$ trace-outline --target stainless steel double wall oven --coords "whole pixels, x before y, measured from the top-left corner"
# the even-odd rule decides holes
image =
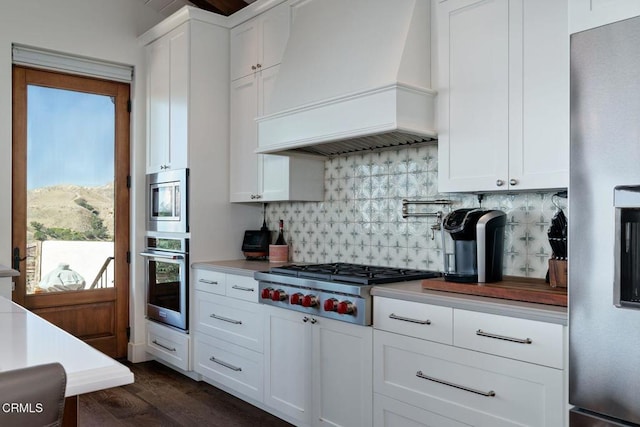
[[[145,261],[146,314],[148,319],[188,332],[189,258],[188,183],[189,169],[177,169],[148,174],[146,178],[146,217],[147,235],[145,239],[145,250],[140,254]]]

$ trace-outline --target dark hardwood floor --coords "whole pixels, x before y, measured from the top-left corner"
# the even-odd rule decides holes
[[[155,361],[136,363],[122,362],[134,372],[135,380],[133,384],[82,395],[80,397],[78,421],[79,426],[208,426],[231,427],[240,426],[263,427],[283,427],[292,425],[206,383],[194,381]]]

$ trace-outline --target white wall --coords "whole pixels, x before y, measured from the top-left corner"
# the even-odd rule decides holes
[[[137,40],[138,36],[162,20],[162,16],[138,0],[0,0],[0,115],[0,207],[0,264],[11,265],[11,191],[12,89],[11,44],[16,43],[135,66],[135,75],[132,90],[133,109],[131,119],[131,150],[133,186],[131,194],[132,200],[132,229],[137,230],[131,242],[131,253],[138,253],[143,242],[144,229],[143,216],[135,213],[144,211],[143,191],[136,191],[136,183],[144,183],[145,147],[145,81],[139,77],[144,76],[143,51]],[[144,342],[144,296],[142,287],[132,286],[131,303],[132,342]],[[133,263],[131,270],[132,284],[142,280],[141,267]]]

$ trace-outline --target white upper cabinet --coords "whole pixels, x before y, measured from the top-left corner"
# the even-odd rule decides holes
[[[270,98],[278,74],[279,66],[289,33],[289,21],[290,5],[286,2],[231,30],[231,74],[230,113],[230,202],[266,202],[291,200],[310,201],[322,201],[324,196],[324,160],[296,157],[256,154],[258,139],[256,117],[274,112],[269,110]]]
[[[568,186],[569,148],[569,44],[566,0],[543,0],[531,2],[520,0],[447,0],[438,4],[439,124],[439,191],[491,191],[561,188]]]
[[[231,59],[231,79],[235,80],[273,66],[280,63],[289,37],[290,17],[289,5],[285,2],[250,20],[236,27],[231,30],[231,49],[233,53]]]
[[[636,0],[569,0],[569,25],[570,33],[578,32],[640,15],[640,1]]]
[[[148,116],[147,173],[153,173],[165,170],[186,168],[188,163],[187,146],[187,130],[188,126],[187,109],[189,81],[188,77],[189,65],[189,23],[184,23],[146,47],[148,70]]]

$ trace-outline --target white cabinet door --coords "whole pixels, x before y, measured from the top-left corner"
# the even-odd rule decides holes
[[[263,70],[281,63],[289,36],[290,24],[290,15],[291,15],[289,2],[285,2],[269,10],[260,16],[258,44],[259,42],[258,55],[258,68]]]
[[[261,155],[254,152],[257,148],[257,127],[255,118],[261,115],[270,113],[269,106],[270,97],[276,79],[279,66],[274,66],[231,82],[231,99],[230,196],[231,202],[266,202],[291,200],[310,201],[321,201],[324,197],[324,161],[320,159],[271,155]]]
[[[311,324],[308,316],[301,313],[269,306],[265,306],[265,359],[264,404],[298,421],[302,424],[309,424],[311,417],[310,411],[311,397]]]
[[[509,0],[450,0],[439,4],[438,14],[439,60],[439,139],[438,144],[439,192],[455,191],[498,190],[498,179],[505,188],[508,172],[509,107]]]
[[[452,0],[438,4],[440,69],[439,97],[440,119],[439,142],[439,191],[482,191],[525,190],[566,187],[568,183],[569,111],[568,101],[569,83],[569,45],[567,25],[567,0],[544,0],[533,2],[518,0]]]
[[[147,150],[147,173],[155,173],[169,163],[168,155],[169,151],[169,108],[170,88],[168,84],[170,77],[170,51],[168,38],[162,38],[146,47],[148,72],[147,76],[148,106],[147,135],[148,139]]]
[[[230,30],[230,46],[232,54],[230,64],[230,72],[232,81],[245,76],[255,73],[258,55],[258,18],[254,18]]]
[[[511,28],[521,28],[516,32],[512,31],[510,47],[510,85],[509,188],[516,189],[560,188],[568,186],[569,150],[569,38],[567,29],[568,9],[567,0],[536,0],[538,1],[511,2]]]
[[[289,35],[290,21],[290,11],[288,2],[284,2],[260,15],[232,29],[230,33],[231,40],[230,45],[232,54],[230,72],[232,81],[237,79],[273,66],[281,62]]]
[[[372,328],[361,326],[324,318],[316,318],[305,314],[265,305],[267,331],[265,342],[265,404],[305,425],[321,426],[330,425],[347,427],[372,426]]]
[[[312,325],[313,346],[312,355],[312,415],[313,425],[323,426],[328,425],[350,427],[368,427],[372,425],[372,375],[373,363],[372,328],[360,326],[325,318],[317,318],[317,323]]]
[[[189,23],[185,23],[147,46],[148,72],[148,134],[147,157],[147,174],[169,169],[187,168],[188,112],[189,64]]]
[[[569,0],[569,25],[570,33],[574,33],[640,15],[640,2],[637,0]]]
[[[258,116],[258,93],[259,81],[258,76],[252,74],[231,83],[230,106],[230,202],[238,202],[257,201],[261,193],[262,156],[254,153],[257,146],[257,129],[254,118]]]

